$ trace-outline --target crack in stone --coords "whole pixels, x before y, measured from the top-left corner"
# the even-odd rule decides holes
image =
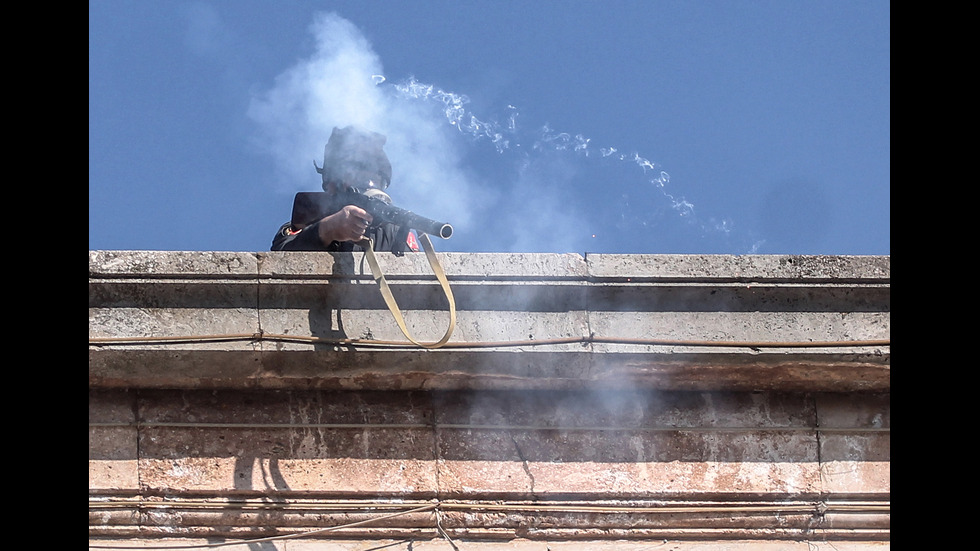
[[[535,479],[529,468],[527,460],[523,453],[521,448],[511,431],[509,435],[514,445],[518,455],[522,462],[522,466],[530,481],[530,492],[536,499],[534,484],[535,486]]]

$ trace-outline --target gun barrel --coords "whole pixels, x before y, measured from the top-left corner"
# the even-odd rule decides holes
[[[453,228],[450,224],[436,221],[396,207],[388,207],[391,213],[390,217],[390,221],[395,224],[401,226],[406,226],[417,231],[447,239],[453,234]]]
[[[430,229],[435,231],[427,231],[425,232],[446,239],[450,238],[453,232],[453,228],[450,224],[446,223],[434,223]]]
[[[374,197],[370,197],[354,191],[348,191],[341,201],[349,204],[353,204],[365,209],[380,221],[392,223],[398,226],[406,226],[417,231],[447,239],[453,234],[453,228],[450,224],[433,220],[404,209],[395,206],[381,199]]]

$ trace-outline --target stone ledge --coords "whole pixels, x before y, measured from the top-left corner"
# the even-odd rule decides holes
[[[180,349],[169,346],[156,349],[94,348],[89,352],[89,385],[93,388],[183,388],[417,390],[454,389],[575,389],[592,388],[625,389],[636,387],[666,390],[823,391],[887,391],[890,387],[890,354],[867,352],[806,354],[795,351],[761,353],[728,351],[696,354],[662,353],[557,352],[522,350],[471,351],[449,350],[335,350],[309,351]]]
[[[886,284],[890,283],[890,256],[833,255],[722,255],[590,254],[585,257],[575,253],[448,253],[436,253],[447,275],[470,278],[545,278],[635,278],[651,280],[803,281],[874,282]],[[126,251],[89,250],[89,277],[163,276],[305,276],[370,274],[362,253],[274,252]],[[377,253],[379,264],[387,275],[429,275],[431,271],[423,254],[408,254],[400,258],[388,253]]]
[[[90,251],[90,385],[95,387],[310,388],[565,388],[635,385],[677,390],[772,390],[881,391],[890,388],[890,257],[669,255],[481,254],[439,253],[456,298],[456,325],[448,344],[438,351],[412,347],[396,324],[359,253]],[[437,341],[448,328],[448,304],[423,255],[379,255],[411,334],[424,343]]]

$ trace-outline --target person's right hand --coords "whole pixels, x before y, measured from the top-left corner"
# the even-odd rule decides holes
[[[358,241],[364,237],[366,229],[374,218],[368,212],[354,205],[347,205],[339,211],[325,217],[319,221],[319,236],[322,242],[327,245],[334,241]]]

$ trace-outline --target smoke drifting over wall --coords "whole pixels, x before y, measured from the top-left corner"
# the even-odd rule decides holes
[[[387,135],[385,150],[393,165],[390,193],[396,204],[428,217],[454,224],[453,240],[436,244],[438,249],[501,252],[654,252],[658,250],[620,250],[614,240],[615,235],[663,232],[663,223],[686,227],[685,231],[728,235],[731,222],[700,222],[691,203],[670,190],[670,174],[644,157],[612,147],[597,147],[585,136],[556,131],[544,125],[528,132],[520,125],[518,108],[508,105],[500,116],[482,117],[467,110],[468,97],[410,78],[399,83],[385,78],[382,63],[362,33],[352,23],[333,13],[318,13],[310,27],[316,43],[315,52],[278,76],[271,88],[254,97],[248,113],[259,129],[255,144],[274,158],[279,174],[278,189],[284,193],[318,190],[320,181],[313,167],[334,127],[356,125]],[[471,167],[491,154],[493,169]],[[625,167],[632,173],[617,176]]]

